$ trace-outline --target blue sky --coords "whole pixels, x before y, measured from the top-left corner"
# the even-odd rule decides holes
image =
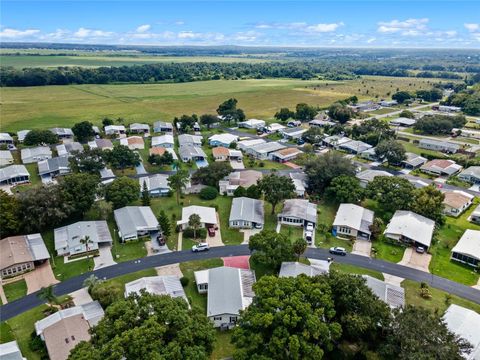
[[[480,48],[480,1],[406,1],[402,0],[354,1],[198,1],[2,1],[0,21],[0,41],[12,41],[66,42],[71,43],[176,45],[223,45],[341,47],[421,47],[446,48]]]

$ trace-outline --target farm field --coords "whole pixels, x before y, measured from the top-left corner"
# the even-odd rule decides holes
[[[274,113],[282,107],[294,108],[296,104],[302,102],[325,107],[338,100],[356,95],[361,99],[369,99],[376,95],[386,97],[397,89],[403,90],[429,88],[434,80],[407,78],[379,77],[367,77],[355,80],[340,82],[313,80],[272,79],[224,80],[169,84],[82,85],[31,87],[20,87],[2,88],[0,114],[2,121],[2,131],[17,131],[22,129],[45,128],[56,126],[71,126],[76,122],[87,120],[99,125],[104,117],[122,117],[128,122],[138,121],[151,123],[159,119],[168,120],[183,114],[192,114],[214,113],[219,104],[230,97],[235,97],[239,102],[238,106],[243,109],[249,118],[271,119]]]

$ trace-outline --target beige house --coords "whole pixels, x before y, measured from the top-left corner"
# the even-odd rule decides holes
[[[457,190],[451,191],[445,191],[444,194],[445,198],[443,202],[444,208],[444,213],[450,216],[457,217],[465,211],[472,203],[474,199],[474,196],[467,193],[463,191]]]
[[[221,146],[217,146],[219,147],[214,147],[212,150],[212,154],[214,158],[215,161],[227,161],[229,157],[230,153],[229,149],[225,147]]]
[[[357,205],[344,203],[340,205],[333,223],[333,228],[332,232],[334,236],[345,236],[351,238],[357,238],[369,240],[371,235],[370,227],[373,223],[374,217],[374,212]]]
[[[120,144],[128,147],[129,149],[133,150],[140,149],[144,149],[145,146],[143,138],[139,136],[131,136],[129,137],[120,139]]]
[[[227,177],[219,182],[219,190],[220,194],[225,194],[232,197],[234,192],[240,185],[246,189],[252,185],[256,185],[258,180],[262,178],[262,173],[258,171],[254,170],[245,170],[243,171],[238,171],[230,173]]]

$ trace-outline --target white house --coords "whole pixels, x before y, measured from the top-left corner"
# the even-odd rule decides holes
[[[272,133],[279,132],[284,129],[286,129],[286,127],[278,123],[272,123],[266,126],[265,126],[264,130],[269,133]]]
[[[289,199],[285,200],[282,212],[278,214],[277,218],[279,223],[286,225],[299,226],[305,226],[309,223],[313,223],[315,225],[317,221],[317,207],[314,203],[310,203],[308,200],[300,199]]]
[[[435,226],[435,222],[432,220],[410,211],[397,210],[384,231],[384,235],[390,239],[412,245],[416,247],[422,247],[427,248],[430,246]]]
[[[141,191],[143,191],[143,187],[146,186],[147,191],[149,192],[150,196],[154,197],[167,196],[169,195],[171,190],[168,184],[168,175],[162,174],[154,174],[154,175],[139,177],[139,182]]]
[[[451,251],[451,259],[474,267],[479,267],[480,263],[480,230],[475,230],[467,229],[464,233],[460,239]]]
[[[188,300],[180,280],[177,276],[168,275],[166,276],[158,276],[144,277],[125,284],[125,297],[127,297],[131,294],[141,295],[142,290],[154,295],[167,295],[173,298],[183,298],[188,304]]]
[[[115,135],[117,136],[125,134],[126,132],[125,126],[121,125],[108,125],[104,127],[104,131],[106,135],[111,136]]]
[[[1,167],[13,164],[14,162],[13,156],[9,150],[0,150],[0,167]]]
[[[191,215],[194,214],[199,215],[200,219],[200,227],[217,226],[218,222],[215,208],[211,207],[206,207],[202,206],[192,205],[193,206],[183,207],[182,212],[182,216],[181,220],[177,221],[177,225],[181,227],[184,230],[188,228],[189,226],[188,222]]]
[[[238,126],[242,128],[257,129],[259,129],[265,126],[265,121],[256,119],[251,119],[241,122],[238,123]]]
[[[416,169],[420,167],[428,161],[427,159],[419,155],[410,152],[406,152],[405,155],[406,155],[406,159],[402,161],[402,165],[407,169]]]
[[[458,190],[451,191],[443,191],[445,197],[443,202],[444,208],[444,213],[450,216],[457,217],[465,211],[473,202],[474,196],[464,191]]]
[[[150,132],[150,127],[148,124],[134,123],[129,126],[129,128],[131,133],[141,134],[145,134]]]
[[[301,138],[303,134],[307,131],[307,129],[299,127],[294,127],[296,128],[289,128],[281,130],[280,129],[280,134],[286,139],[291,140],[295,140]]]
[[[443,317],[443,320],[449,330],[458,336],[468,341],[473,347],[469,354],[465,353],[463,356],[465,360],[476,360],[480,359],[480,331],[478,331],[478,324],[480,324],[480,314],[474,311],[455,304],[451,304],[446,311]]]
[[[333,223],[333,228],[332,232],[334,236],[345,236],[369,240],[371,235],[370,227],[373,223],[374,215],[373,211],[369,210],[357,205],[344,203],[340,205]]]
[[[458,178],[464,181],[474,184],[480,184],[480,166],[470,166],[462,171],[458,176]]]
[[[259,138],[255,139],[250,139],[242,140],[237,143],[237,148],[240,150],[244,151],[249,148],[257,145],[266,143],[267,142],[263,139]]]
[[[124,241],[137,239],[142,236],[146,236],[150,235],[151,238],[156,238],[159,232],[159,225],[156,217],[149,206],[128,206],[114,210],[114,216],[118,229],[119,237]]]
[[[173,127],[172,123],[170,123],[162,121],[155,121],[153,125],[154,132],[161,133],[159,132],[168,133],[173,133]]]
[[[389,177],[393,176],[392,174],[385,171],[379,170],[375,170],[367,169],[356,174],[356,176],[360,181],[360,185],[365,188],[369,182],[373,181],[375,177],[380,176]]]
[[[58,156],[72,156],[73,152],[83,152],[84,150],[83,145],[78,142],[68,142],[70,143],[61,144],[56,146],[56,149]]]
[[[403,117],[398,117],[400,118],[393,119],[390,121],[390,125],[397,126],[405,127],[409,127],[413,126],[416,122],[416,120],[414,119]]]
[[[458,172],[462,169],[462,166],[455,163],[455,161],[447,159],[435,159],[425,163],[425,164],[420,167],[420,170],[424,172],[439,176],[443,175],[450,176]]]
[[[209,145],[214,147],[218,146],[227,147],[227,148],[233,143],[238,141],[238,136],[227,133],[224,133],[220,134],[216,134],[209,137]]]
[[[72,130],[69,128],[53,128],[49,130],[56,135],[57,135],[60,140],[71,139],[73,139],[74,135]]]
[[[311,265],[307,265],[302,263],[296,262],[282,262],[279,274],[279,277],[296,277],[302,274],[310,277],[325,274],[329,272],[331,262],[319,260]]]
[[[173,135],[169,134],[164,134],[166,135],[156,136],[152,137],[151,144],[152,147],[174,148],[174,140]]]
[[[11,165],[0,169],[0,185],[16,185],[28,182],[30,181],[30,177],[29,173],[27,169],[24,165]]]
[[[0,344],[0,359],[3,360],[27,360],[22,354],[17,342],[16,340]]]
[[[286,148],[286,146],[278,142],[274,141],[270,142],[267,142],[256,145],[250,147],[245,149],[245,152],[250,155],[251,155],[259,160],[265,160],[269,158],[271,154],[279,150]]]
[[[473,223],[480,224],[480,205],[478,205],[471,214],[468,220]]]
[[[14,142],[12,136],[8,133],[0,133],[0,144],[13,144]]]
[[[23,140],[24,142],[26,135],[32,130],[21,130],[17,132],[17,138],[19,142],[23,143]]]
[[[435,151],[439,151],[447,153],[455,153],[460,149],[460,145],[453,143],[440,140],[422,138],[419,142],[419,147],[422,148]]]
[[[272,161],[276,161],[282,163],[288,162],[295,159],[297,157],[304,152],[302,152],[302,151],[297,148],[291,147],[293,148],[284,148],[280,150],[270,153],[269,157]]]
[[[184,145],[179,148],[179,151],[180,157],[183,162],[204,160],[208,159],[206,154],[201,147],[192,145]]]
[[[179,147],[188,146],[201,146],[202,144],[202,136],[196,135],[184,134],[182,134],[178,136]]]
[[[386,282],[370,276],[368,275],[361,276],[366,280],[366,284],[378,298],[384,302],[392,308],[399,308],[405,306],[405,291],[402,287],[390,284]]]
[[[262,200],[253,199],[245,197],[237,197],[232,200],[231,210],[229,220],[229,227],[243,229],[263,227],[264,221],[264,205]]]

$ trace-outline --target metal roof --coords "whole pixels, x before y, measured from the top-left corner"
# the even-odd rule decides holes
[[[480,333],[479,329],[480,319],[480,314],[472,310],[459,306],[455,304],[451,304],[446,311],[443,317],[444,322],[449,330],[459,336],[468,341],[473,347],[470,354],[463,354],[466,360],[476,360],[480,359]]]
[[[240,220],[253,222],[259,224],[264,224],[264,208],[262,200],[253,199],[245,197],[239,197],[232,200],[231,210],[230,214],[229,221],[233,221]]]
[[[307,265],[302,263],[296,262],[283,262],[279,273],[279,277],[296,277],[302,274],[309,276],[321,275],[328,272],[330,263],[327,262],[327,265],[324,267],[313,265]]]
[[[207,156],[206,154],[201,147],[196,146],[192,145],[184,145],[179,148],[179,152],[182,159],[185,158],[190,158],[200,156],[206,158]]]
[[[432,220],[410,211],[397,210],[390,221],[384,233],[388,237],[389,234],[396,235],[402,235],[419,243],[428,247],[430,246],[435,226],[435,222]]]
[[[38,162],[37,165],[38,165],[39,173],[40,176],[54,172],[56,172],[62,170],[62,169],[68,171],[69,169],[69,161],[67,157],[65,157],[59,156],[61,157],[56,157]]]
[[[28,171],[24,165],[11,165],[0,169],[0,182],[2,182],[21,176],[29,176],[29,172]]]
[[[217,224],[217,219],[216,212],[215,208],[202,206],[192,205],[193,206],[183,207],[182,212],[182,219],[177,222],[179,224],[185,224],[189,222],[189,218],[192,214],[196,214],[200,216],[200,222],[208,224]]]
[[[281,144],[278,142],[272,141],[274,142],[268,142],[262,143],[249,147],[250,150],[254,152],[259,154],[275,152],[276,151],[286,148],[286,146]]]
[[[149,131],[150,129],[149,125],[148,124],[138,123],[134,123],[129,126],[130,128],[130,130],[145,130]]]
[[[55,250],[66,248],[74,248],[79,246],[86,247],[79,241],[88,236],[92,242],[91,248],[97,248],[99,243],[112,243],[112,239],[107,222],[102,220],[103,221],[82,221],[58,228],[54,229],[54,234]]]
[[[315,224],[317,221],[317,207],[315,204],[311,203],[307,200],[301,199],[289,199],[285,200],[283,210],[278,216],[290,217],[294,217],[302,219],[311,222]]]
[[[174,140],[173,136],[169,134],[164,134],[166,135],[156,136],[152,137],[151,147],[160,146],[164,144],[169,144],[173,145],[174,144]]]
[[[185,134],[182,134],[178,136],[178,140],[179,144],[180,147],[188,145],[201,145],[202,141],[202,136]]]
[[[457,243],[450,252],[460,253],[480,260],[480,230],[475,230],[467,229]]]
[[[178,277],[176,276],[154,276],[150,277],[144,277],[131,282],[125,284],[125,296],[128,296],[130,294],[135,293],[139,295],[142,289],[146,291],[151,294],[158,295],[168,295],[173,298],[182,297],[188,304],[188,300]]]
[[[143,189],[143,186],[145,182],[148,191],[151,191],[157,189],[171,189],[168,185],[168,175],[160,174],[155,174],[155,175],[140,177],[139,179],[140,189],[144,190]]]
[[[374,216],[374,212],[370,210],[364,208],[355,204],[344,203],[340,205],[337,211],[334,222],[333,221],[333,226],[346,226],[356,230],[364,232],[370,234],[369,226],[373,223]]]
[[[362,180],[368,182],[373,181],[375,177],[380,176],[385,176],[389,177],[393,176],[392,174],[385,171],[377,170],[372,170],[368,169],[360,172],[356,174],[356,177],[360,180]]]
[[[50,148],[47,146],[37,146],[37,147],[21,149],[21,156],[22,162],[29,161],[33,158],[40,156],[43,157],[52,156],[52,152]]]
[[[14,142],[13,141],[13,139],[9,133],[0,133],[0,141]]]
[[[147,230],[154,230],[158,229],[158,222],[153,212],[150,207],[146,206],[127,206],[114,211],[115,220],[119,229],[123,237],[134,235],[136,235],[138,231]]]
[[[381,280],[375,278],[368,275],[361,276],[366,280],[366,284],[378,298],[388,304],[392,308],[403,307],[405,304],[405,290],[401,287],[393,285]]]

